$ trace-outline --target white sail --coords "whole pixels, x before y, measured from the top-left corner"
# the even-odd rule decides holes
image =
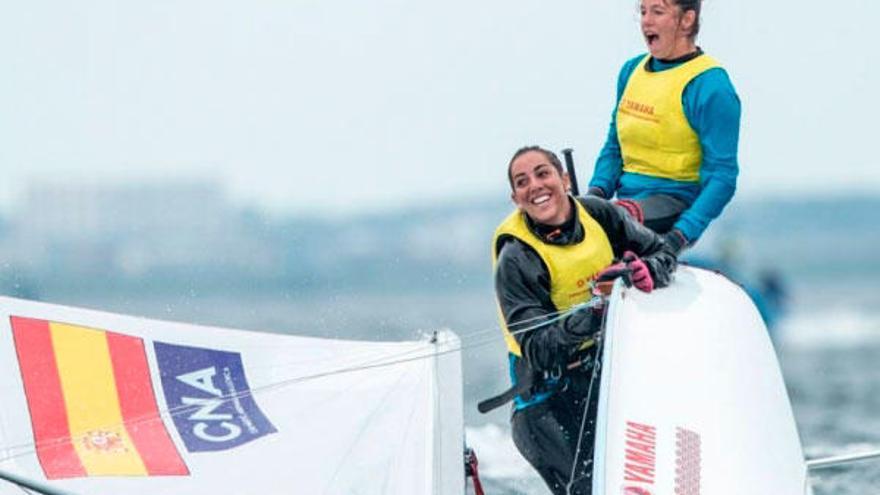
[[[757,310],[742,289],[719,274],[703,270],[681,266],[671,287],[648,294],[616,287],[610,304],[605,338],[594,473],[594,493],[598,495],[704,494],[801,495],[807,488],[804,459],[791,407],[772,345]]]
[[[464,493],[462,392],[459,341],[451,332],[439,332],[433,341],[390,343],[342,341],[233,330],[165,322],[0,297],[0,469],[74,493],[165,494],[451,494]],[[0,480],[0,494],[22,494],[21,489]]]

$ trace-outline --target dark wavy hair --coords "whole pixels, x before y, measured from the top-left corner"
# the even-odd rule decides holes
[[[508,177],[511,188],[513,191],[512,165],[514,161],[524,154],[529,152],[536,151],[544,154],[547,159],[557,170],[561,177],[564,173],[563,167],[559,158],[554,152],[536,145],[526,146],[518,149],[510,160],[508,166]]]

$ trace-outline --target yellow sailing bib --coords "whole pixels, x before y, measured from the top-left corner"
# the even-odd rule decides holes
[[[658,72],[648,72],[647,65],[650,56],[646,55],[631,75],[621,98],[616,115],[618,137],[621,148],[623,171],[688,182],[698,182],[700,165],[702,161],[702,151],[698,136],[686,118],[682,102],[682,94],[688,83],[700,74],[712,68],[720,66],[716,60],[706,55],[701,55],[674,68]]]
[[[551,289],[551,298],[557,311],[563,311],[591,299],[590,280],[613,261],[613,252],[605,231],[587,212],[579,201],[575,200],[576,209],[580,222],[584,229],[584,238],[580,243],[562,246],[545,243],[529,230],[522,212],[517,210],[507,217],[495,231],[492,252],[493,268],[496,266],[500,239],[504,236],[512,236],[525,243],[535,250],[549,270]],[[508,328],[499,305],[499,313],[501,325],[509,351],[515,355],[521,357],[522,352],[518,343]]]

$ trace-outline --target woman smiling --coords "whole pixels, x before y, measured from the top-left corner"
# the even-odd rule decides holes
[[[513,400],[512,431],[515,446],[540,474],[555,495],[589,495],[591,490],[592,454],[598,393],[593,364],[597,350],[593,340],[600,327],[603,316],[602,309],[571,311],[575,306],[591,301],[590,282],[609,270],[629,269],[634,287],[646,292],[669,285],[676,263],[675,255],[657,234],[639,224],[611,203],[596,197],[575,197],[569,194],[570,179],[556,154],[537,145],[519,149],[508,164],[508,178],[511,189],[511,199],[517,207],[496,229],[492,247],[496,294],[510,367],[511,390],[488,401],[500,405],[508,400]],[[530,332],[522,329],[537,324]]]

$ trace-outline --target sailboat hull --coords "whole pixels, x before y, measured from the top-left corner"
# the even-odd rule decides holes
[[[699,494],[802,495],[808,489],[803,454],[790,403],[774,350],[758,311],[741,288],[716,272],[681,266],[672,285],[649,294],[618,286],[611,297],[603,351],[603,364],[594,473],[594,493],[604,495]]]

